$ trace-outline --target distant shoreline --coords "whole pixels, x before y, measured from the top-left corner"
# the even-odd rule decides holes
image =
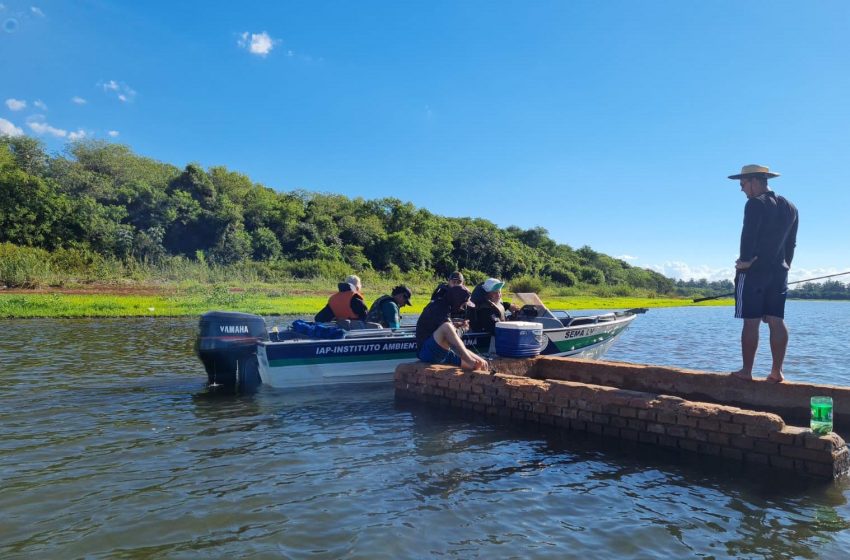
[[[325,305],[329,293],[328,289],[279,291],[268,287],[239,288],[219,286],[200,286],[189,289],[173,287],[139,286],[77,286],[70,288],[9,289],[0,290],[0,318],[94,318],[117,317],[175,317],[198,316],[213,309],[249,312],[261,315],[312,315]],[[652,308],[665,307],[730,305],[731,300],[714,300],[694,305],[689,298],[639,297],[562,296],[542,292],[541,299],[552,309],[578,310],[583,309],[626,309],[642,307]],[[402,309],[403,314],[419,314],[427,303],[428,291],[415,289],[411,306]],[[368,305],[383,293],[379,288],[364,293]],[[505,299],[510,301],[510,294],[505,294]]]

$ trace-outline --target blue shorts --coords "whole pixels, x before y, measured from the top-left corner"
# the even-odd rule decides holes
[[[746,319],[760,319],[767,315],[784,319],[784,311],[787,293],[787,270],[782,268],[778,270],[752,272],[748,271],[739,271],[735,280],[735,317]]]
[[[417,354],[418,359],[424,362],[436,364],[446,364],[460,366],[462,360],[451,350],[445,350],[438,344],[432,335],[423,343]]]

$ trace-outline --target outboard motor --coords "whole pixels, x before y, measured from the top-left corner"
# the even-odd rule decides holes
[[[196,344],[196,351],[207,372],[210,387],[222,389],[229,392],[254,392],[261,383],[257,359],[257,342],[263,340],[269,340],[265,322],[262,317],[248,313],[213,311],[202,315],[199,322],[199,332]]]

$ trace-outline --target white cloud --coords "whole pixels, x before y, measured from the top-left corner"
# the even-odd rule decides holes
[[[710,281],[727,280],[731,280],[735,277],[733,267],[712,268],[706,265],[698,265],[694,266],[680,261],[669,261],[659,265],[648,265],[644,267],[656,271],[663,275],[674,279],[691,280],[706,279]]]
[[[789,271],[788,280],[791,282],[797,282],[803,280],[809,280],[815,278],[819,278],[815,283],[821,283],[827,281],[838,281],[846,283],[850,280],[850,275],[843,276],[839,276],[832,278],[821,278],[825,276],[835,275],[850,270],[850,267],[838,268],[833,267],[829,268],[821,268],[799,269],[792,267]]]
[[[71,98],[72,102],[78,105],[83,105],[87,103],[87,100],[79,96],[75,96]]]
[[[614,258],[626,261],[631,261],[636,260],[639,258],[634,256],[628,255],[619,255],[621,256],[617,256]]]
[[[10,99],[6,99],[5,103],[10,110],[15,111],[21,110],[27,107],[27,102],[24,100],[19,100],[12,98],[8,98]]]
[[[38,17],[45,17],[45,15],[43,11],[39,8],[35,6],[30,6],[30,10],[32,14]]]
[[[5,119],[0,118],[0,136],[19,136],[23,134],[23,130],[21,128],[17,127],[11,122]]]
[[[70,132],[68,135],[68,139],[72,141],[79,140],[85,138],[87,135],[86,131],[82,130],[83,129],[79,129],[75,132]]]
[[[35,121],[31,121],[26,124],[37,134],[42,135],[47,134],[59,138],[63,138],[67,137],[68,133],[66,130],[53,127],[45,122]]]
[[[259,33],[255,33],[243,32],[237,42],[238,46],[247,50],[251,53],[263,57],[267,56],[279,41],[272,38],[266,31]]]
[[[98,84],[106,93],[115,94],[119,101],[124,102],[132,102],[135,97],[137,92],[125,83],[112,80],[105,82],[101,82]]]
[[[35,107],[40,109],[44,111],[47,111],[48,109],[46,105],[43,101],[39,100],[36,100],[33,104]]]
[[[114,130],[110,130],[106,133],[111,137],[114,138],[119,136],[119,131]]]

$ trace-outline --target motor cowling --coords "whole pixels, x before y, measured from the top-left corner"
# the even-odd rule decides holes
[[[253,392],[261,383],[257,359],[257,342],[269,339],[265,322],[262,317],[252,314],[236,312],[212,311],[202,315],[199,321],[199,331],[196,343],[196,351],[207,372],[210,388],[232,392]]]

